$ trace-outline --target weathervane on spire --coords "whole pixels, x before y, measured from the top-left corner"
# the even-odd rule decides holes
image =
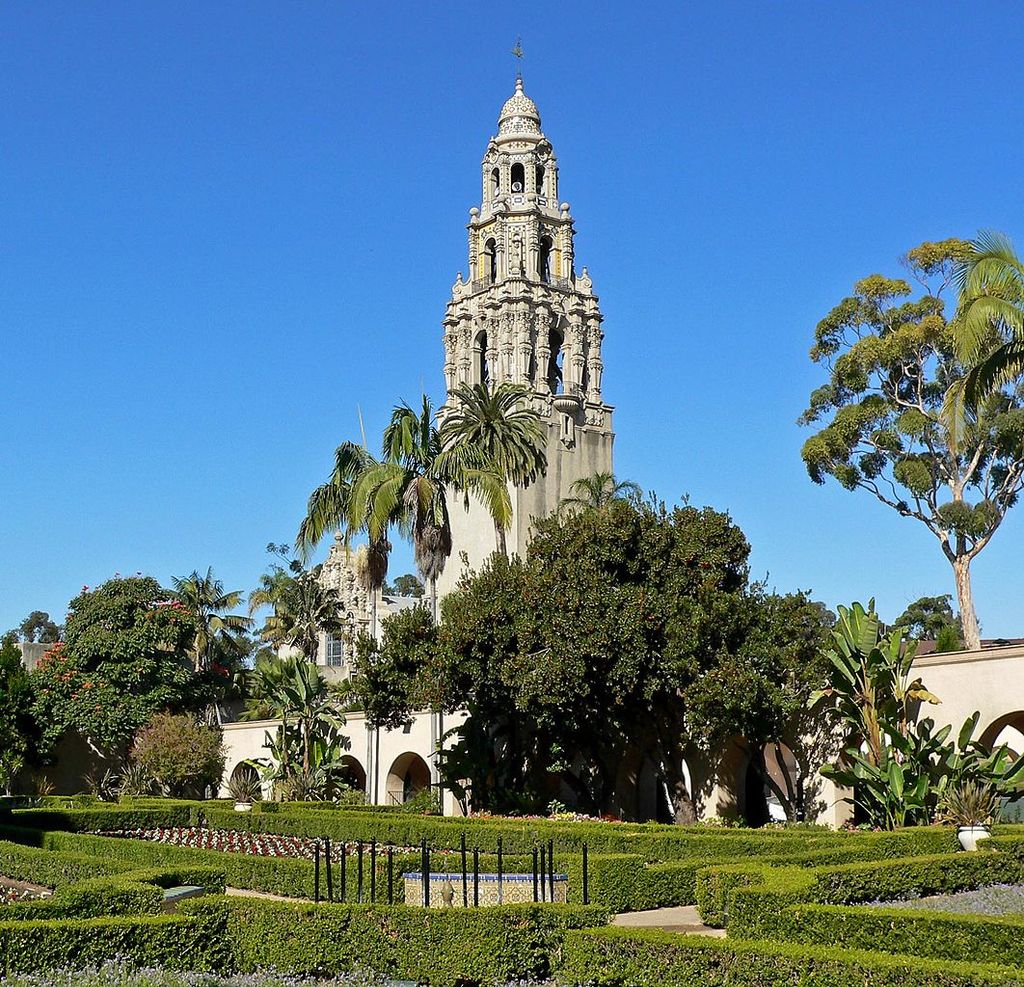
[[[521,44],[521,37],[517,37],[516,41],[511,53],[517,60],[516,65],[517,63],[517,82],[522,82],[521,64],[525,54]]]

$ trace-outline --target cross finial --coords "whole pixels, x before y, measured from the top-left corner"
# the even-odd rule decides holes
[[[517,84],[521,84],[522,80],[521,64],[525,54],[521,44],[521,37],[517,37],[516,41],[511,53],[517,59]]]

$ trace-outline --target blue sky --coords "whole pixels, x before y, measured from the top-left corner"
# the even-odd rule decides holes
[[[595,4],[106,3],[22,1],[0,9],[0,309],[4,387],[0,413],[0,630],[38,607],[60,618],[82,585],[141,570],[165,580],[211,565],[230,587],[251,588],[266,563],[265,543],[292,539],[309,492],[328,472],[335,444],[358,435],[357,407],[376,436],[396,400],[442,394],[440,320],[457,269],[466,270],[465,220],[479,193],[479,161],[514,79],[513,40],[523,35],[525,81],[560,160],[561,191],[577,218],[577,263],[589,266],[605,315],[605,396],[616,405],[616,471],[671,500],[683,495],[730,512],[753,543],[752,569],[780,590],[807,588],[830,604],[875,595],[885,617],[919,596],[953,591],[951,572],[931,535],[864,495],[811,484],[798,455],[805,433],[794,423],[821,374],[806,358],[815,323],[868,272],[898,273],[897,257],[920,241],[1001,228],[1024,244],[1020,149],[1024,144],[1024,19],[1011,3],[703,3]],[[975,564],[975,594],[984,635],[1024,635],[1019,569],[1024,533],[1022,505]],[[409,550],[400,549],[391,572],[409,569]]]

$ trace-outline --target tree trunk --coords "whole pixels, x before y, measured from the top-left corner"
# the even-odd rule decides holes
[[[496,554],[506,558],[508,554],[507,550],[506,533],[504,528],[496,519],[494,523],[496,539]]]
[[[433,622],[435,626],[438,622],[437,595],[436,578],[432,578],[430,582],[430,591],[431,613]]]
[[[680,767],[676,767],[672,759],[666,758],[664,762],[666,781],[672,806],[674,821],[676,825],[691,825],[697,822],[697,816],[694,801],[686,783],[685,777]]]
[[[980,629],[973,603],[973,597],[969,570],[971,558],[967,556],[959,556],[951,562],[954,572],[964,641],[968,649],[976,650],[981,648]]]

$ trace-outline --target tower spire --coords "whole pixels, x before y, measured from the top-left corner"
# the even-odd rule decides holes
[[[516,84],[517,90],[522,90],[523,85],[521,68],[523,59],[525,54],[522,47],[521,41],[521,37],[517,37],[516,41],[511,53],[516,59]]]
[[[458,405],[462,386],[514,384],[523,389],[522,402],[539,413],[546,426],[547,475],[527,488],[510,490],[514,519],[508,543],[512,552],[522,554],[529,539],[532,519],[551,515],[577,479],[612,470],[612,411],[603,396],[602,317],[590,276],[575,267],[574,223],[569,205],[560,198],[560,178],[553,148],[543,131],[537,104],[525,93],[521,73],[517,72],[515,90],[500,109],[497,132],[489,141],[481,165],[481,199],[469,210],[468,239],[469,278],[457,277],[444,317],[444,371],[448,397],[442,413]],[[475,500],[468,512],[456,510],[451,513],[453,542],[474,569],[491,553],[489,517],[483,506]],[[457,567],[449,566],[442,577],[441,590],[447,593],[459,578]],[[523,53],[518,38],[512,53],[519,61]]]

